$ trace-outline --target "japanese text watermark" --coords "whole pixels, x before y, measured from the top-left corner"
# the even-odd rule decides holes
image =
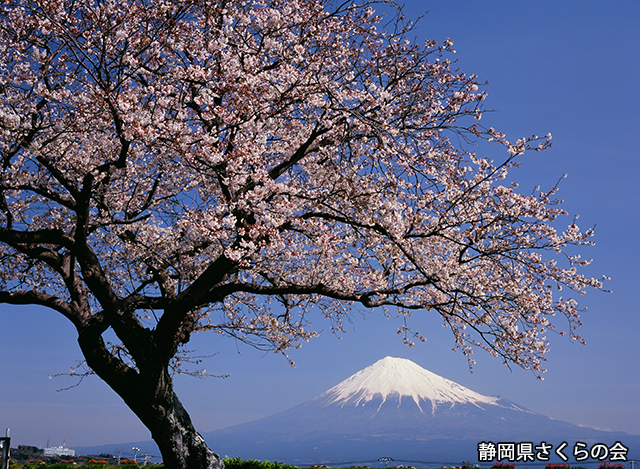
[[[554,454],[565,462],[569,460],[571,454],[576,461],[585,461],[590,458],[596,460],[602,461],[607,459],[611,461],[627,461],[628,448],[618,441],[611,445],[596,443],[590,446],[583,442],[578,441],[573,446],[572,452],[566,440],[555,446],[544,441],[537,444],[531,442],[482,442],[477,444],[478,462],[486,462],[507,460],[513,462],[549,461]]]

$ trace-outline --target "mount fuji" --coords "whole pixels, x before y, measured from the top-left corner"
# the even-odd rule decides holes
[[[461,465],[463,461],[478,463],[478,442],[550,444],[555,449],[564,442],[568,444],[563,452],[574,464],[573,447],[576,442],[583,442],[590,448],[598,442],[610,446],[620,441],[628,450],[627,459],[640,459],[640,436],[617,432],[602,431],[555,420],[527,409],[501,397],[483,395],[433,373],[406,359],[387,357],[362,370],[311,400],[283,412],[255,421],[202,434],[210,448],[223,456],[268,460],[303,466],[315,464],[345,464],[371,463],[382,457],[388,457],[417,466]],[[113,447],[136,447],[151,454],[160,454],[153,441],[79,448],[81,454],[98,454],[113,451]],[[551,450],[550,461],[562,462]],[[586,462],[600,462],[591,458]]]
[[[564,442],[569,443],[565,452],[573,460],[572,448],[575,442],[585,442],[589,447],[596,443],[613,444],[619,440],[632,452],[640,447],[640,437],[620,432],[606,432],[555,420],[527,409],[501,397],[483,395],[433,373],[406,359],[387,357],[356,373],[313,399],[286,411],[255,421],[203,434],[210,447],[220,454],[234,457],[273,460],[301,465],[375,460],[381,457],[393,457],[396,461],[447,462],[478,461],[477,444],[484,441],[539,444],[543,441],[556,446]]]

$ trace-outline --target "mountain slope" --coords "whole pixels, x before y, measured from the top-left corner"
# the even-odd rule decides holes
[[[555,444],[580,441],[590,444],[600,442],[611,444],[620,439],[631,442],[640,440],[623,433],[604,432],[551,419],[522,407],[501,397],[485,396],[428,371],[405,359],[386,357],[352,376],[308,402],[278,414],[252,422],[204,434],[209,446],[221,454],[245,458],[268,459],[300,464],[377,459],[382,456],[390,456],[396,459],[426,461],[477,461],[477,443],[482,441],[535,442],[545,441]]]

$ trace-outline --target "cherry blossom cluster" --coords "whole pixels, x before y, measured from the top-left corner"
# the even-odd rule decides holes
[[[96,317],[113,327],[135,362],[138,351],[130,342],[132,330],[148,328],[164,340],[172,336],[172,353],[196,331],[213,330],[281,352],[316,335],[308,320],[315,311],[329,319],[337,332],[350,307],[391,308],[407,318],[414,314],[439,314],[453,333],[456,347],[470,357],[476,347],[540,373],[555,315],[567,319],[565,332],[580,340],[575,330],[580,324],[576,296],[603,284],[578,272],[585,262],[568,247],[591,244],[592,230],[581,231],[575,222],[559,232],[557,219],[566,214],[554,198],[558,187],[525,196],[503,181],[525,151],[547,149],[551,138],[534,135],[510,142],[503,133],[480,125],[484,94],[474,76],[452,69],[453,41],[416,43],[396,4],[385,5],[400,15],[387,30],[373,3],[340,4],[315,0],[74,0],[3,0],[0,9],[0,259],[0,302],[46,304],[68,316],[80,331]],[[454,145],[457,141],[495,140],[498,163]],[[425,338],[407,325],[398,330],[408,344]]]

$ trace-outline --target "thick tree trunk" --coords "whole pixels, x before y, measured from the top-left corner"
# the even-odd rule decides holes
[[[224,469],[224,465],[220,457],[209,449],[201,435],[197,432],[193,425],[190,417],[175,393],[169,373],[165,369],[158,378],[139,375],[140,386],[123,392],[118,392],[128,405],[150,431],[153,439],[159,447],[165,466],[169,469]]]
[[[130,368],[107,351],[101,339],[94,336],[94,340],[87,340],[88,334],[80,334],[79,342],[88,364],[123,400],[149,430],[161,453],[165,467],[169,469],[224,469],[224,464],[221,458],[208,448],[203,438],[195,429],[189,416],[174,391],[172,379],[166,366],[142,366],[138,371]]]
[[[167,404],[159,404],[143,406],[145,408],[134,410],[151,432],[152,437],[158,446],[162,455],[165,467],[172,469],[223,469],[224,465],[220,457],[209,449],[201,435],[196,431],[188,414],[175,394],[171,392],[168,396],[161,397],[158,401],[167,401]]]
[[[169,374],[165,371],[159,380],[149,379],[140,376],[141,386],[122,392],[118,392],[128,405],[150,431],[153,439],[159,447],[165,466],[169,469],[224,469],[224,465],[220,457],[209,449],[201,435],[197,432],[193,425],[190,417],[175,393]]]

